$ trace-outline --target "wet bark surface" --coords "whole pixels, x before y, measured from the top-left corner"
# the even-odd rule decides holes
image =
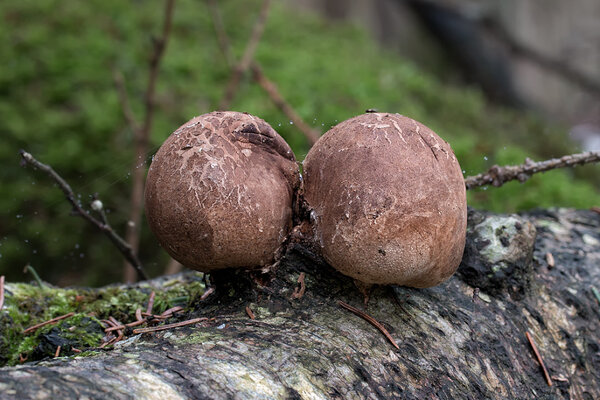
[[[467,250],[458,273],[447,282],[429,290],[379,286],[372,291],[367,308],[352,280],[339,274],[298,245],[290,250],[272,275],[226,270],[213,277],[217,291],[203,302],[199,302],[179,318],[208,317],[203,323],[160,332],[133,336],[96,356],[63,358],[0,369],[0,399],[53,398],[124,399],[143,398],[280,399],[365,399],[481,399],[485,398],[600,399],[600,308],[591,288],[600,286],[600,215],[594,212],[560,209],[510,216],[470,211]],[[400,348],[396,349],[373,325],[339,306],[339,299],[361,309],[383,324]],[[527,330],[532,335],[553,380],[549,387],[526,336]],[[306,293],[298,299],[292,296],[301,272],[305,274]],[[553,268],[546,262],[548,251],[556,262]],[[255,319],[250,318],[245,307],[252,309]],[[164,279],[154,282],[158,289]]]

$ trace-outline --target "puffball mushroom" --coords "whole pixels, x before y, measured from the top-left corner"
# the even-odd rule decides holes
[[[318,243],[327,262],[342,273],[366,284],[392,284],[422,288],[437,285],[450,277],[459,266],[465,245],[467,214],[465,186],[460,166],[450,146],[432,131],[417,121],[397,114],[369,113],[346,120],[325,133],[308,153],[304,163],[304,197],[310,207]]]
[[[189,268],[205,272],[226,268],[244,267],[249,268],[267,266],[273,262],[276,253],[292,225],[292,202],[299,183],[299,169],[291,149],[270,125],[259,118],[243,112],[211,112],[192,119],[169,136],[154,157],[148,172],[145,191],[145,210],[150,227],[160,243],[173,258]]]

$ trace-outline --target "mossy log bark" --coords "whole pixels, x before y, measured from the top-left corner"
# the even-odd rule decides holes
[[[552,399],[557,398],[600,399],[600,308],[592,287],[600,287],[600,214],[562,209],[517,216],[502,216],[470,211],[467,250],[458,274],[440,286],[423,290],[381,286],[372,290],[367,308],[363,308],[363,297],[350,280],[307,256],[306,250],[298,246],[290,250],[272,277],[237,271],[214,276],[217,292],[203,302],[198,302],[185,318],[204,316],[213,318],[201,324],[131,337],[114,348],[90,357],[62,358],[0,370],[0,398],[173,399],[181,398],[242,399],[294,398],[313,399],[351,398],[452,399]],[[364,320],[340,307],[339,300],[363,309],[387,328],[400,348],[395,349],[377,329]],[[553,385],[549,387],[525,334],[529,330],[548,368]],[[291,299],[300,273],[305,272],[306,292],[301,298]],[[556,265],[549,267],[546,253],[552,253]],[[250,319],[245,307],[251,308],[256,319]]]

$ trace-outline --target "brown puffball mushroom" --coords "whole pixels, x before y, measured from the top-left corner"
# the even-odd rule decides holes
[[[346,120],[325,133],[308,153],[304,163],[304,197],[310,208],[318,243],[327,262],[342,273],[366,284],[392,284],[422,288],[436,285],[448,279],[456,270],[461,260],[465,243],[467,215],[465,186],[460,166],[450,146],[432,131],[417,121],[397,114],[369,113]]]
[[[192,119],[169,136],[154,157],[148,172],[145,193],[145,210],[150,227],[160,243],[173,258],[189,268],[205,272],[226,268],[250,268],[267,266],[274,262],[275,255],[292,225],[292,201],[299,182],[299,169],[291,149],[280,135],[263,120],[248,114],[230,111],[209,113]]]

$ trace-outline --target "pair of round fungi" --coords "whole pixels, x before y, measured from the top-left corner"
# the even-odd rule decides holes
[[[397,114],[377,113],[364,114],[340,123],[322,136],[309,152],[304,162],[304,178],[302,182],[294,155],[285,141],[263,120],[245,113],[231,112],[214,112],[194,118],[174,132],[165,142],[155,156],[149,170],[145,193],[147,217],[151,228],[161,244],[172,257],[187,267],[205,272],[228,268],[261,268],[273,264],[282,252],[285,239],[293,228],[294,213],[310,215],[310,221],[300,221],[312,225],[313,236],[306,239],[320,249],[325,260],[340,272],[366,284],[392,284],[423,288],[437,285],[450,277],[459,265],[464,247],[466,231],[466,195],[461,169],[449,145],[419,122]],[[308,213],[295,210],[293,204],[305,204]]]

